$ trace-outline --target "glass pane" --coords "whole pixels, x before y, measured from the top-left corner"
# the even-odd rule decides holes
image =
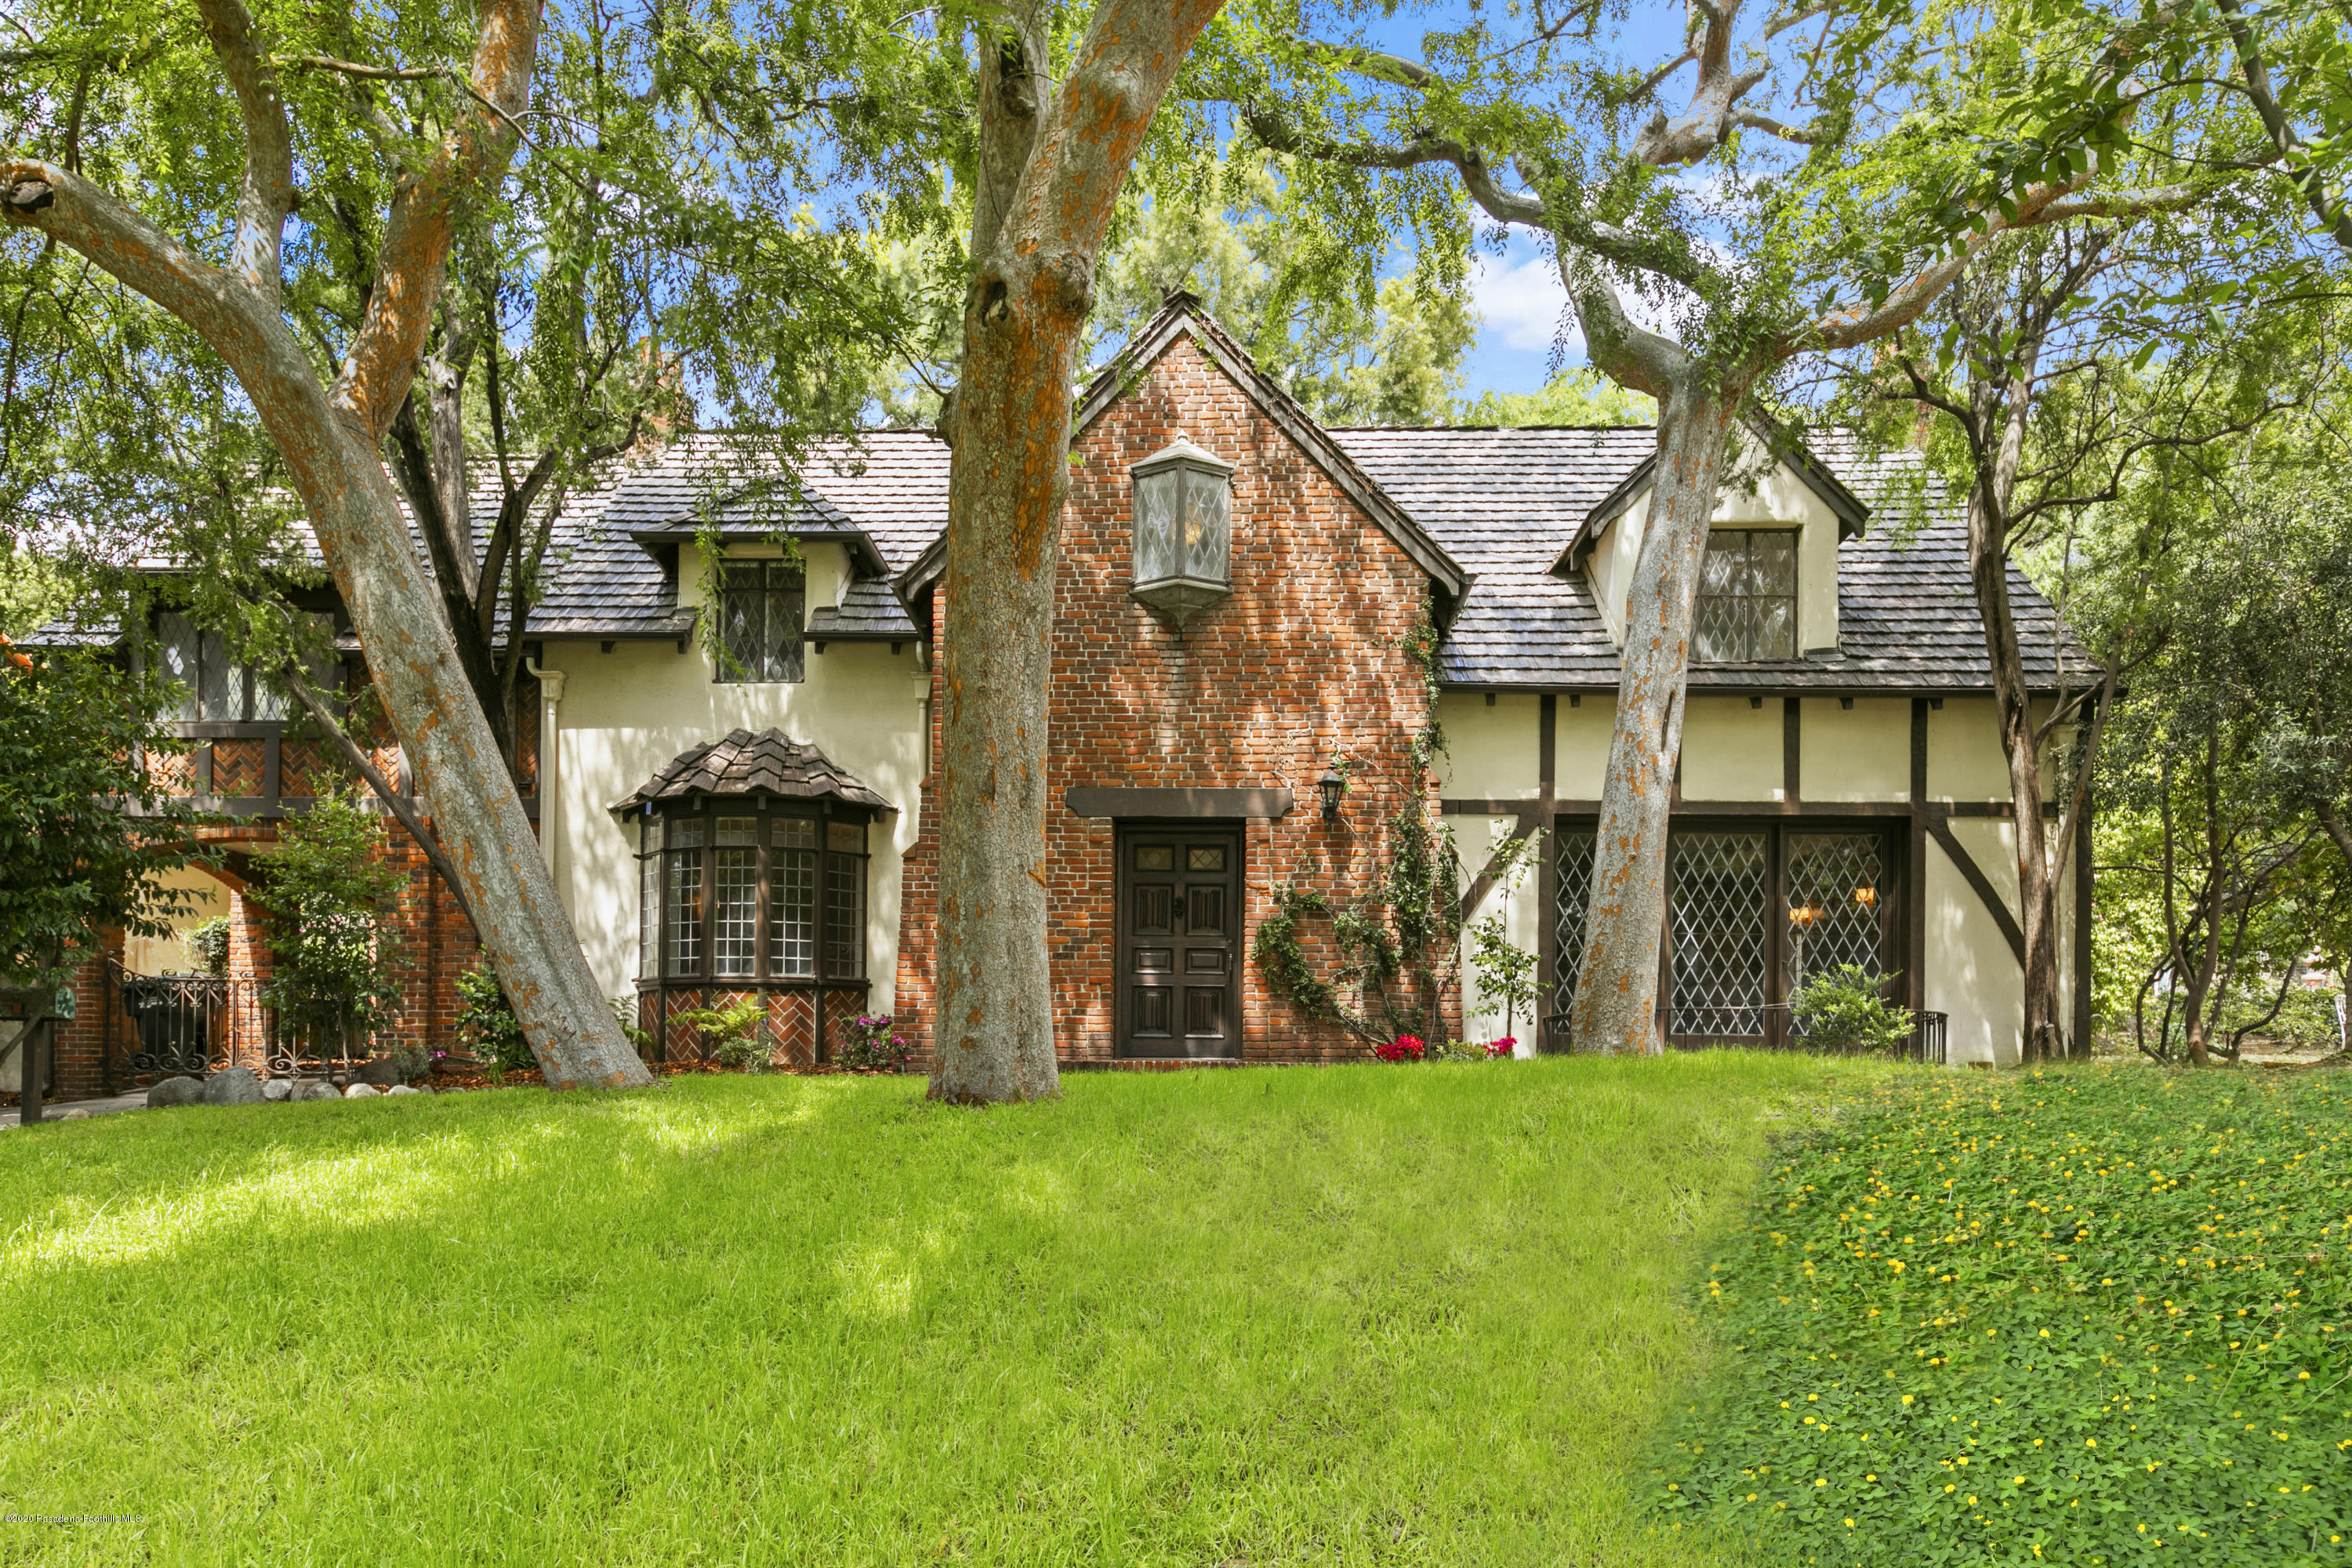
[[[814,849],[816,844],[815,821],[811,818],[796,816],[777,816],[772,823],[773,843],[779,847]]]
[[[815,973],[816,858],[812,850],[782,848],[788,822],[803,830],[810,826],[804,819],[777,819],[775,826],[779,847],[771,859],[770,963],[772,976],[807,977]],[[813,832],[804,836],[813,841]]]
[[[638,973],[641,978],[651,979],[657,976],[659,956],[660,859],[657,855],[647,855],[641,858],[640,893],[640,950]]]
[[[755,846],[757,842],[757,818],[750,816],[722,816],[716,820],[714,843],[720,847]]]
[[[1855,964],[1873,976],[1885,974],[1882,945],[1884,868],[1879,836],[1872,834],[1790,834],[1788,843],[1789,979],[1792,987],[1810,973],[1843,964]]]
[[[713,903],[713,974],[721,977],[747,977],[753,974],[756,947],[757,882],[757,850],[747,848],[724,848],[714,851]],[[720,819],[721,843],[729,822],[735,819]]]
[[[1176,536],[1179,472],[1171,468],[1138,479],[1136,484],[1134,538],[1134,578],[1139,584],[1177,575],[1180,565]]]
[[[1746,640],[1743,635],[1744,600],[1728,597],[1701,597],[1696,602],[1692,657],[1701,662],[1736,661],[1746,657]]]
[[[1187,870],[1216,872],[1225,869],[1226,849],[1221,846],[1194,846],[1187,849]]]
[[[703,823],[699,816],[668,818],[667,846],[672,849],[699,848],[702,843]]]
[[[1136,868],[1139,870],[1170,871],[1174,868],[1174,851],[1172,846],[1139,846],[1136,851]]]
[[[1596,845],[1595,830],[1587,827],[1580,829],[1560,829],[1556,832],[1557,858],[1555,952],[1555,1010],[1565,1014],[1572,1005],[1585,945]]]
[[[206,631],[202,636],[197,683],[198,718],[213,721],[236,721],[244,719],[244,671],[228,664],[223,641],[217,633]]]
[[[1759,659],[1792,659],[1797,658],[1795,602],[1793,598],[1761,598],[1751,603],[1754,626],[1752,658]]]
[[[1793,596],[1796,591],[1796,532],[1791,530],[1756,531],[1750,534],[1753,591],[1761,595]]]
[[[669,855],[667,972],[677,976],[700,973],[702,927],[702,858],[698,851],[673,852]],[[673,832],[681,825],[672,824]]]
[[[831,822],[826,826],[827,848],[836,853],[863,854],[865,850],[866,827],[864,824],[852,822]]]
[[[789,682],[803,679],[803,627],[804,606],[804,584],[800,570],[787,565],[772,565],[768,568],[769,588],[766,601],[765,637],[761,666],[764,680]]]
[[[726,586],[720,595],[720,618],[722,640],[727,658],[718,675],[723,681],[755,681],[762,679],[764,627],[762,597],[757,585],[757,568],[735,566],[725,569]]]
[[[827,856],[825,864],[827,910],[825,968],[830,977],[855,978],[864,974],[865,929],[864,896],[865,859],[858,856]]]
[[[1224,477],[1191,470],[1184,477],[1183,494],[1184,506],[1182,570],[1185,575],[1222,583],[1229,577],[1229,496]]]
[[[1670,838],[1673,963],[1669,1034],[1725,1038],[1756,1037],[1763,1034],[1769,946],[1770,859],[1767,835],[1752,833],[1678,833]]]
[[[158,717],[186,721],[194,721],[198,712],[197,683],[200,636],[193,622],[182,615],[166,612],[157,617],[159,674],[184,688],[177,703]]]
[[[1702,573],[1698,591],[1703,595],[1728,595],[1744,591],[1746,573],[1745,559],[1746,534],[1738,531],[1717,531],[1710,535],[1702,564]]]

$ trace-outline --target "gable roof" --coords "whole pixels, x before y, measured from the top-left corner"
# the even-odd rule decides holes
[[[1655,447],[1651,427],[1344,428],[1333,436],[1477,576],[1439,651],[1439,682],[1449,688],[1614,691],[1620,658],[1585,574],[1554,574],[1560,540],[1639,468]],[[1840,649],[1830,655],[1769,663],[1691,666],[1692,691],[1924,694],[1990,688],[1991,677],[1967,558],[1965,521],[1914,451],[1872,454],[1846,432],[1815,430],[1807,436],[1811,457],[1859,502],[1879,501],[1880,521],[1839,548]],[[2093,662],[2063,631],[2051,603],[2011,564],[2009,580],[2028,684],[2039,691],[2093,678]]]
[[[1741,423],[1757,437],[1770,457],[1786,467],[1826,505],[1838,521],[1840,542],[1856,537],[1865,529],[1871,510],[1794,433],[1759,410],[1750,409],[1741,413]],[[1654,487],[1657,458],[1654,443],[1653,451],[1586,514],[1562,551],[1552,570],[1564,574],[1577,568],[1597,544],[1609,524],[1622,515]]]

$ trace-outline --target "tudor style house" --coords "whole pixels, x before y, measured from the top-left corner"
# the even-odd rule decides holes
[[[1459,841],[1465,890],[1538,958],[1547,1014],[1563,1013],[1575,981],[1628,587],[1646,520],[1654,433],[1645,428],[1321,428],[1187,296],[1174,295],[1082,398],[1057,577],[1048,863],[1057,1047],[1065,1062],[1334,1059],[1362,1053],[1352,1036],[1301,1016],[1251,959],[1251,938],[1286,886],[1348,901],[1378,878],[1399,813],[1441,814]],[[940,675],[949,451],[929,434],[891,429],[819,452],[787,493],[743,479],[717,437],[677,439],[559,517],[545,601],[531,616],[530,805],[555,881],[603,987],[634,1003],[662,1052],[694,1048],[677,1012],[738,994],[764,997],[772,1039],[796,1060],[822,1060],[846,1016],[887,1012],[928,1046],[938,856],[929,791]],[[1797,438],[1759,423],[1719,509],[1704,567],[1670,841],[1661,1023],[1675,1043],[1783,1043],[1790,990],[1819,965],[1858,963],[1910,1006],[1943,1016],[1949,1061],[2013,1061],[2022,1013],[2012,817],[1961,527],[1929,487],[1876,524],[1867,497],[1919,493],[1899,455],[1871,459],[1837,434]],[[217,645],[167,616],[149,637],[190,675],[188,787],[226,814],[227,870],[187,874],[235,923],[232,974],[267,972],[238,884],[326,761],[291,738],[267,688],[221,661]],[[450,978],[472,958],[460,919],[415,858],[399,938],[427,973],[395,1026],[440,1045],[450,1026]],[[2044,598],[2012,577],[2030,678],[2045,702],[2086,678]],[[2088,855],[2075,854],[2060,931],[2075,1029],[2088,1028]],[[173,943],[143,942],[89,977],[85,1020],[110,1014],[106,990],[175,966]],[[62,1040],[61,1076],[121,1076],[125,1047],[91,1022]],[[1478,874],[1506,839],[1538,827],[1549,836],[1531,877],[1513,890]],[[1519,1023],[1521,1051],[1570,1046],[1552,1022]],[[1480,1009],[1479,976],[1465,963],[1467,1011]]]

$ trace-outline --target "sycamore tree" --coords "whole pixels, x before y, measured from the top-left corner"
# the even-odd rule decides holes
[[[1658,13],[1597,0],[1474,14],[1406,58],[1374,31],[1393,5],[1255,5],[1235,13],[1251,44],[1204,67],[1194,91],[1229,105],[1258,144],[1293,155],[1330,225],[1370,240],[1405,226],[1431,244],[1467,247],[1486,231],[1524,231],[1552,249],[1592,364],[1619,385],[1657,400],[1659,444],[1646,527],[1633,580],[1572,1037],[1594,1048],[1654,1051],[1668,803],[1680,742],[1695,587],[1712,515],[1750,402],[1800,356],[1874,342],[1916,320],[2000,236],[2060,221],[2181,207],[2199,199],[2201,164],[2138,154],[2133,182],[2117,177],[2134,110],[2126,84],[2147,46],[2142,34],[2059,27],[2026,37],[2005,10],[1955,12],[1886,3],[1853,11],[1798,1],[1776,9],[1725,0],[1660,8],[1669,42],[1651,53],[1619,48],[1629,17]],[[1987,84],[2032,75],[2052,54],[2105,61],[2101,91],[1992,111]],[[2063,123],[2070,150],[2059,152],[2042,120]]]
[[[368,654],[375,694],[428,793],[454,882],[551,1085],[637,1084],[646,1076],[598,993],[533,839],[510,773],[512,686],[553,507],[607,458],[688,398],[787,449],[848,419],[894,321],[858,268],[857,203],[917,191],[886,177],[964,133],[940,95],[937,38],[863,0],[736,12],[670,5],[354,8],[217,1],[82,5],[23,6],[1,102],[5,362],[0,368],[0,499],[15,532],[65,532],[105,565],[149,553],[186,561],[183,589],[249,663],[299,674],[303,624],[282,599],[302,567],[282,514],[299,509]],[[486,526],[475,528],[462,477],[492,468]],[[809,198],[834,180],[861,194],[828,223]],[[404,489],[437,572],[429,582],[401,510]],[[121,542],[91,539],[114,519]]]
[[[1101,0],[1056,58],[1059,9],[1038,0],[1014,0],[974,17],[978,89],[969,275],[962,297],[960,376],[939,423],[952,448],[946,554],[940,808],[939,972],[932,1098],[961,1103],[1037,1099],[1056,1095],[1045,900],[1046,726],[1055,579],[1079,345],[1096,299],[1096,272],[1119,195],[1169,87],[1220,0]]]

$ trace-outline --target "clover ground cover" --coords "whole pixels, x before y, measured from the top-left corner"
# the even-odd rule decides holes
[[[1821,1563],[2342,1564],[2352,1561],[2352,1072],[2170,1072],[2128,1065],[1889,1081],[1843,1125],[1784,1148],[1759,1188],[1752,1218],[1711,1256],[1700,1311],[1714,1321],[1717,1352],[1702,1395],[1672,1428],[1652,1476],[1651,1502],[1686,1531],[1759,1535],[1767,1557]]]

